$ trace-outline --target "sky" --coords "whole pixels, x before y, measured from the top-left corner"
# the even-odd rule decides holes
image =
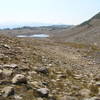
[[[0,25],[5,24],[3,25],[14,23],[12,24],[20,23],[41,23],[58,24],[65,24],[76,25],[81,23],[90,18],[99,12],[100,12],[100,0],[0,0]]]

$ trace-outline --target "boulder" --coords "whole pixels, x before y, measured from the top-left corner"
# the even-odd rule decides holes
[[[94,84],[99,87],[100,87],[100,81],[98,81]]]
[[[1,92],[2,92],[2,96],[4,97],[8,97],[9,96],[14,95],[14,88],[9,86],[4,88],[3,88]]]
[[[18,65],[16,64],[4,64],[3,67],[6,68],[12,68],[13,69],[18,68]]]
[[[7,44],[1,45],[5,48],[10,49],[11,47]]]
[[[21,74],[19,74],[15,75],[16,76],[12,79],[12,83],[15,84],[19,84],[23,83],[26,84],[27,82],[27,80],[25,76]]]
[[[41,88],[36,90],[39,97],[48,97],[49,92],[48,88]]]
[[[83,89],[79,91],[79,94],[84,97],[89,97],[91,93],[92,92],[88,89]]]
[[[6,76],[10,76],[14,73],[13,72],[12,70],[4,69],[3,70],[3,75]]]
[[[39,67],[41,68],[37,68],[35,71],[38,73],[48,74],[49,72],[47,68],[45,67]]]
[[[95,81],[100,81],[100,74],[97,74],[94,78]]]

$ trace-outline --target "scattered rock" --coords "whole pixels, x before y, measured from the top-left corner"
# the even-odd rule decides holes
[[[37,100],[44,100],[41,98],[37,98]]]
[[[98,88],[98,94],[100,97],[100,88]]]
[[[16,64],[9,64],[11,65],[7,64],[4,64],[3,67],[6,68],[14,68],[12,69],[18,68],[18,65]]]
[[[27,82],[27,80],[25,76],[21,74],[17,74],[12,80],[12,83],[15,84],[19,84],[23,83],[26,84]]]
[[[32,75],[37,74],[37,72],[35,71],[30,71],[27,73],[31,76],[34,76]]]
[[[3,72],[0,68],[0,79],[4,78],[3,77]]]
[[[97,81],[95,84],[95,85],[100,87],[100,81]]]
[[[57,76],[58,79],[61,78],[65,79],[66,77],[66,75],[63,75],[61,74]]]
[[[50,96],[52,97],[49,96],[48,100],[56,100],[56,97]]]
[[[90,98],[85,98],[82,100],[100,100],[100,97],[92,97]]]
[[[2,89],[4,90],[0,91],[2,92],[2,96],[4,97],[8,97],[9,96],[14,95],[14,88],[9,86]]]
[[[95,47],[91,45],[85,45],[87,46],[75,43],[66,43],[46,40],[45,41],[34,39],[30,39],[33,41],[29,41],[23,38],[23,39],[14,38],[2,37],[0,35],[0,100],[11,100],[9,99],[16,100],[30,99],[39,100],[83,100],[84,97],[84,100],[100,100],[100,86],[100,75],[99,62],[97,65],[96,59],[98,59],[95,55],[95,53],[99,51],[99,48]],[[7,30],[8,34],[11,30]],[[22,30],[18,30],[19,33]],[[93,96],[99,96],[97,97],[91,97]],[[83,89],[84,87],[88,89]],[[12,30],[15,31],[17,30]]]
[[[15,100],[22,100],[23,98],[22,97],[18,95],[14,95]]]
[[[48,88],[41,88],[36,90],[39,97],[48,97],[49,92]]]
[[[71,96],[63,96],[65,97],[61,97],[57,100],[79,100],[75,97]]]
[[[30,83],[30,84],[35,87],[38,88],[39,86],[39,82],[35,81],[33,82]]]
[[[47,68],[45,67],[39,67],[41,68],[37,68],[35,71],[38,73],[48,74],[49,72]]]
[[[2,72],[4,76],[10,76],[14,73],[13,72],[12,70],[4,69],[3,68],[3,72]]]
[[[96,81],[100,81],[100,74],[96,76],[95,76],[94,80]]]
[[[4,48],[10,49],[10,46],[6,44],[2,45]]]
[[[48,86],[49,83],[47,82],[42,82],[43,85]]]
[[[11,84],[11,81],[9,80],[0,80],[0,85],[6,85]]]
[[[0,76],[2,74],[2,70],[0,68]]]
[[[32,77],[31,76],[27,76],[28,81],[32,81]]]
[[[74,78],[77,79],[81,79],[82,77],[81,73],[80,75],[74,75]]]
[[[89,89],[83,89],[79,91],[79,94],[84,97],[89,97],[91,92]]]
[[[20,66],[20,70],[25,71],[29,71],[30,70],[29,67],[26,66],[22,66],[21,68]]]

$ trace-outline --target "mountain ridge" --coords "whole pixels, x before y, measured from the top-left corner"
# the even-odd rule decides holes
[[[66,29],[62,31],[60,31],[58,32],[58,36],[55,36],[55,39],[59,41],[72,42],[82,43],[89,44],[95,44],[99,46],[100,42],[100,18],[99,20],[100,13],[97,14],[91,18],[87,21],[86,21],[81,24],[74,27],[70,29]]]
[[[100,12],[98,13],[94,16],[88,20],[84,22],[79,25],[80,26],[88,25],[91,26],[90,22],[93,20],[98,20],[99,19],[100,21]]]

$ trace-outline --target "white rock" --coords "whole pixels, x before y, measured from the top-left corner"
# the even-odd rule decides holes
[[[47,88],[41,88],[36,90],[39,96],[42,97],[48,97],[49,91]]]
[[[10,49],[10,46],[7,44],[5,44],[2,46],[8,49]]]
[[[18,95],[14,95],[15,100],[22,100],[23,98],[22,97]]]

